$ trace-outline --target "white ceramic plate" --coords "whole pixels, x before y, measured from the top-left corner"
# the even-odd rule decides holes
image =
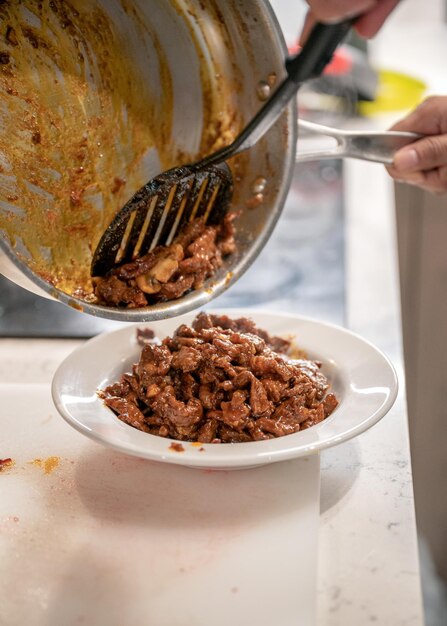
[[[231,444],[195,444],[183,442],[184,452],[177,452],[170,448],[171,440],[141,432],[122,422],[97,396],[97,390],[117,381],[122,373],[129,371],[132,364],[138,360],[141,348],[136,341],[136,328],[145,324],[133,325],[95,337],[69,355],[59,367],[53,379],[52,392],[54,402],[59,412],[71,425],[82,433],[103,444],[135,456],[193,467],[231,469],[261,465],[307,455],[350,439],[372,426],[389,411],[396,398],[398,386],[395,371],[388,359],[374,346],[360,337],[340,327],[292,315],[232,309],[224,312],[232,317],[249,316],[262,328],[275,335],[294,335],[298,345],[307,351],[310,358],[320,360],[323,364],[322,368],[340,402],[333,414],[316,426],[294,434],[266,441]],[[182,323],[190,323],[196,314],[189,314],[178,318],[147,324],[161,338],[172,333]]]

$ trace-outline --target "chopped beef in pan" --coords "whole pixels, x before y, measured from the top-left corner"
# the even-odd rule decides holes
[[[158,246],[145,255],[115,268],[104,277],[93,277],[94,289],[98,304],[124,308],[142,308],[154,303],[167,301],[179,298],[189,291],[201,288],[206,280],[212,276],[223,265],[223,258],[233,253],[236,248],[233,221],[237,215],[235,212],[227,214],[219,225],[206,225],[201,217],[183,226],[174,242],[169,246]]]
[[[138,429],[151,434],[183,441],[196,441],[204,443],[235,443],[269,439],[294,433],[319,423],[334,411],[338,403],[334,394],[328,392],[329,385],[318,364],[306,359],[294,359],[289,356],[295,351],[290,341],[277,337],[272,337],[247,318],[233,319],[201,312],[190,327],[183,325],[170,337],[157,344],[153,335],[147,331],[139,331],[139,340],[145,339],[140,359],[133,367],[132,373],[124,374],[120,381],[99,392],[105,403],[125,422]]]

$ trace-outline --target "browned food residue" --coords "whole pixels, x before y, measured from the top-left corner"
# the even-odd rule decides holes
[[[117,176],[115,176],[113,180],[113,184],[111,190],[112,194],[115,194],[119,192],[121,188],[125,186],[126,182],[125,180]]]
[[[0,54],[0,153],[2,157],[0,181],[0,230],[35,272],[54,287],[79,298],[91,297],[93,290],[90,274],[92,253],[106,227],[131,194],[160,171],[210,152],[233,138],[240,126],[232,75],[227,72],[216,80],[214,67],[205,59],[200,70],[203,94],[203,117],[201,121],[200,154],[187,152],[184,145],[179,147],[175,136],[173,107],[174,89],[163,34],[158,32],[135,4],[125,0],[116,0],[116,9],[110,11],[107,2],[90,4],[80,0],[57,0],[38,2],[29,0],[22,2],[0,2],[0,20],[3,30]],[[145,80],[136,61],[144,48],[158,81]],[[191,36],[199,54],[208,44],[191,26]],[[188,22],[189,3],[174,3],[182,21]],[[225,25],[217,22],[210,33],[217,28],[225,35]],[[214,3],[210,1],[206,11],[215,10]]]
[[[42,469],[45,474],[49,474],[53,472],[59,465],[60,461],[60,457],[56,456],[51,456],[44,459],[37,458],[31,461],[32,464]]]
[[[229,273],[228,271],[225,277],[225,284],[227,287],[232,280],[234,276],[234,273],[230,271]]]
[[[0,459],[0,472],[11,468],[15,463],[12,458],[6,458],[4,459]]]
[[[246,200],[245,204],[247,208],[252,209],[256,208],[262,204],[264,200],[264,195],[261,193],[257,193]]]
[[[176,452],[184,452],[184,446],[180,443],[172,442],[168,448]]]

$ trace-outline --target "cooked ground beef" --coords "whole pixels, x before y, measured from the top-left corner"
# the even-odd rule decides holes
[[[321,422],[336,408],[338,401],[332,393],[327,393],[328,382],[317,363],[308,360],[288,358],[292,342],[278,337],[272,337],[247,318],[233,320],[227,317],[200,313],[191,326],[181,325],[172,336],[165,338],[161,343],[149,342],[147,333],[139,362],[134,365],[132,372],[124,374],[120,381],[99,392],[105,403],[125,422],[142,431],[178,440],[208,443],[233,443],[268,439],[294,433]]]
[[[93,278],[94,290],[98,304],[128,308],[141,308],[155,303],[179,298],[189,291],[201,288],[207,278],[211,277],[223,263],[223,258],[233,253],[236,248],[234,236],[235,232],[233,221],[236,213],[228,213],[219,225],[206,225],[201,217],[183,227],[174,241],[170,246],[158,246],[148,253],[132,262],[116,267],[105,277],[97,277]]]

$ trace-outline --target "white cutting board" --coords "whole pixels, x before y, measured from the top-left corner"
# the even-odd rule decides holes
[[[248,470],[229,472],[202,471],[160,464],[123,455],[95,444],[70,428],[53,408],[48,384],[5,384],[0,384],[0,458],[13,457],[16,466],[0,472],[0,626],[127,626],[311,626],[315,624],[317,538],[319,514],[319,456]]]

